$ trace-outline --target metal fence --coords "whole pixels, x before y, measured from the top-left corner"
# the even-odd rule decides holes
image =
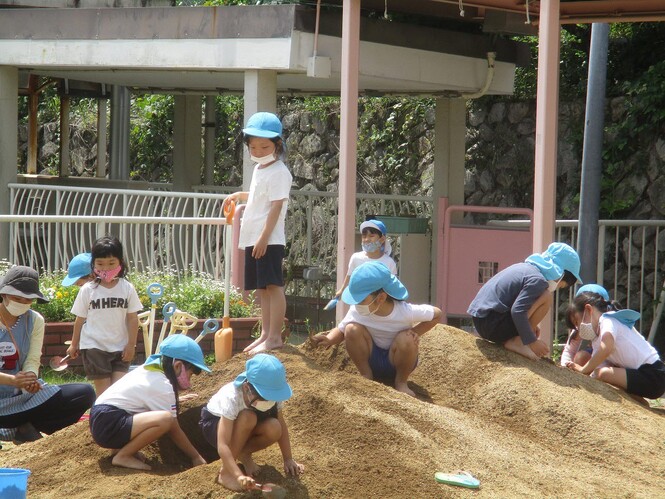
[[[172,267],[181,270],[189,268],[219,276],[223,259],[220,210],[223,199],[237,188],[208,187],[200,186],[192,193],[163,192],[164,184],[155,184],[146,190],[104,189],[45,185],[11,184],[11,215],[0,220],[10,222],[10,261],[48,270],[65,268],[73,255],[89,249],[98,236],[108,233],[118,235],[125,247],[125,254],[135,269]],[[597,278],[623,306],[642,312],[642,319],[638,326],[646,335],[652,326],[665,276],[665,220],[600,220],[599,225],[599,246]],[[300,190],[291,192],[287,217],[287,294],[294,296],[313,296],[317,293],[330,294],[335,285],[337,233],[337,193]],[[368,194],[357,194],[356,226],[369,215],[405,216],[410,215],[431,219],[434,199],[427,197]],[[559,220],[556,224],[556,240],[576,246],[578,222]],[[555,317],[558,336],[564,334],[563,314],[572,292],[558,293]],[[328,279],[314,287],[302,278],[302,268],[316,265]],[[399,260],[399,243],[395,248],[395,257]],[[520,225],[525,221],[508,222]]]

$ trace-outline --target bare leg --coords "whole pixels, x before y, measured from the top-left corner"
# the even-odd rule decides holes
[[[284,316],[286,312],[286,301],[283,286],[268,285],[263,296],[269,304],[267,313],[268,317],[267,337],[264,342],[256,345],[251,351],[252,354],[262,351],[281,348],[283,345],[281,334],[284,320]],[[263,301],[262,303],[262,312],[263,310]]]
[[[371,336],[364,326],[355,323],[351,323],[346,326],[344,331],[346,348],[349,356],[356,366],[362,376],[368,379],[373,379],[373,374],[369,364],[369,360],[372,347],[372,341]]]
[[[117,371],[113,371],[111,374],[111,384],[115,383],[117,381],[122,378],[125,374],[128,374],[125,372]]]
[[[265,289],[257,289],[256,294],[261,306],[261,332],[259,338],[255,339],[251,344],[244,348],[243,352],[249,352],[262,343],[265,342],[268,336],[270,324],[270,302]]]
[[[136,455],[139,451],[169,431],[175,420],[169,411],[151,411],[134,415],[130,441],[116,453],[112,461],[112,465],[141,470],[149,470],[152,468],[136,457]]]
[[[625,368],[613,367],[604,367],[597,370],[597,379],[598,379],[612,385],[626,390],[627,386],[627,377]]]
[[[520,337],[516,336],[506,341],[503,345],[507,350],[517,353],[532,360],[539,360],[539,357],[526,345],[524,345]]]
[[[395,386],[396,390],[415,397],[415,393],[408,387],[407,382],[409,375],[413,372],[418,355],[418,336],[413,331],[401,331],[395,338],[390,348],[389,357],[390,361],[396,369]]]
[[[277,419],[270,418],[257,424],[252,434],[239,454],[238,458],[244,466],[246,471],[249,476],[253,476],[260,470],[254,461],[252,457],[253,453],[266,448],[278,441],[282,434],[282,430],[281,425]]]
[[[549,311],[553,302],[553,294],[546,290],[532,305],[527,314],[529,318],[529,322],[534,332],[542,320]]]
[[[97,379],[93,380],[94,385],[97,398],[98,397],[111,385],[111,377],[107,377],[109,378],[105,378]]]

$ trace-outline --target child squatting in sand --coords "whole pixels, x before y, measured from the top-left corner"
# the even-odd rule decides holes
[[[419,338],[439,322],[441,311],[437,308],[427,304],[417,305],[404,302],[408,297],[408,291],[386,266],[377,262],[367,262],[356,268],[350,277],[349,286],[342,292],[342,300],[352,306],[340,324],[329,332],[314,336],[312,340],[316,346],[329,347],[344,341],[350,358],[364,377],[388,382],[399,391],[415,396],[414,392],[407,385],[408,378],[417,365]]]

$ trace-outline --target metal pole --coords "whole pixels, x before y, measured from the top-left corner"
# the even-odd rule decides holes
[[[600,186],[602,174],[602,155],[604,120],[604,105],[605,101],[609,24],[594,23],[592,27],[588,77],[587,94],[580,194],[579,219],[579,226],[577,248],[581,262],[581,277],[584,282],[595,282],[597,273],[598,243],[598,220],[600,200]]]

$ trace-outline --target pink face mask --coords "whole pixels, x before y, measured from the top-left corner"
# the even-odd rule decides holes
[[[177,376],[177,380],[179,388],[183,390],[187,390],[192,387],[191,386],[191,382],[184,364],[183,364],[179,375]]]
[[[112,282],[121,271],[123,267],[120,265],[115,268],[108,270],[102,270],[94,269],[95,275],[105,282],[108,283]]]

